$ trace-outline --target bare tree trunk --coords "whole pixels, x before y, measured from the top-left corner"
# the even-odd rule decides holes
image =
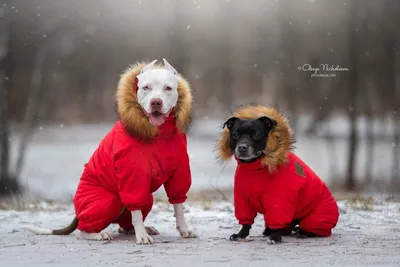
[[[400,185],[400,119],[398,114],[400,111],[398,108],[394,119],[394,127],[393,148],[393,154],[392,158],[393,162],[392,177],[392,182],[395,184]]]
[[[358,54],[360,50],[358,39],[358,34],[355,30],[355,21],[356,17],[355,15],[357,8],[357,3],[356,1],[352,3],[352,8],[350,14],[349,35],[350,47],[349,51],[350,59],[350,72],[348,88],[349,98],[349,105],[348,114],[350,123],[351,123],[349,139],[348,140],[348,154],[347,177],[345,185],[347,190],[353,191],[356,185],[355,180],[355,170],[356,156],[358,145],[358,131],[357,126],[358,106],[357,101],[359,89],[359,81]]]
[[[264,74],[267,70],[267,63],[266,65],[267,59],[266,60],[267,53],[264,51],[267,51],[268,37],[266,33],[267,29],[264,24],[257,26],[257,36],[255,36],[256,40],[256,48],[253,52],[252,58],[255,63],[253,66],[249,66],[250,76],[250,89],[253,96],[257,99],[262,95],[263,91],[263,83],[262,83]]]
[[[231,110],[231,106],[233,103],[234,98],[233,93],[234,93],[233,82],[233,70],[234,64],[232,64],[232,60],[229,56],[233,54],[231,47],[233,42],[229,40],[230,34],[229,28],[226,28],[223,26],[229,23],[229,13],[230,7],[228,7],[228,10],[221,15],[220,18],[222,21],[219,27],[221,39],[222,41],[219,48],[219,65],[221,81],[221,90],[219,90],[219,95],[218,99],[222,102],[222,105],[225,110]]]
[[[369,185],[371,184],[372,180],[372,170],[374,159],[375,136],[374,133],[374,123],[373,119],[372,112],[368,112],[367,117],[366,139],[367,145],[366,159],[365,170],[365,183]]]
[[[0,181],[2,181],[2,186],[4,186],[5,181],[9,179],[9,140],[10,136],[9,129],[9,121],[8,98],[8,89],[6,83],[6,70],[8,51],[8,30],[3,20],[0,23]]]
[[[31,86],[29,91],[28,102],[25,112],[25,115],[23,121],[22,135],[19,146],[18,151],[18,156],[15,168],[15,174],[18,178],[22,170],[27,148],[37,123],[40,108],[43,97],[44,86],[42,86],[43,73],[43,64],[47,53],[45,44],[41,44],[38,49],[32,74]]]
[[[396,68],[396,62],[397,56],[395,48],[396,46],[396,37],[394,31],[389,31],[385,37],[384,43],[385,55],[387,59],[387,65],[384,71],[388,74],[387,79],[388,91],[389,95],[393,95],[391,106],[393,114],[394,129],[393,130],[393,138],[392,142],[393,146],[392,152],[392,158],[393,164],[391,178],[393,184],[398,183],[399,182],[400,170],[400,130],[399,114],[400,110],[400,89],[397,85]]]
[[[174,3],[173,11],[174,15],[174,34],[172,38],[170,47],[170,51],[169,55],[174,58],[174,62],[170,62],[176,69],[182,72],[186,72],[186,56],[188,47],[185,41],[186,39],[183,32],[182,27],[185,22],[185,12],[180,12],[181,8],[185,8],[185,4],[181,5],[183,4]],[[181,2],[184,3],[186,2]]]
[[[354,175],[355,171],[356,153],[358,144],[357,140],[358,136],[357,127],[357,116],[355,111],[354,110],[349,113],[349,118],[351,125],[351,131],[349,137],[348,144],[349,142],[348,151],[348,161],[347,172],[346,189],[349,190],[354,190],[355,188],[355,180]]]
[[[279,13],[279,29],[280,27],[279,46],[282,54],[280,60],[279,60],[281,68],[280,70],[283,75],[281,75],[282,95],[281,96],[287,104],[287,107],[291,115],[290,118],[293,129],[298,129],[298,95],[299,93],[297,89],[299,85],[299,75],[300,73],[295,65],[295,52],[299,41],[302,41],[298,38],[297,31],[294,24],[290,23],[286,14],[287,10],[291,10],[291,6],[286,2],[282,1],[280,4]]]
[[[5,18],[6,8],[4,8],[2,13],[0,13],[0,195],[7,195],[19,192],[19,186],[16,177],[10,174],[10,127],[9,100],[9,80],[6,75],[10,75],[12,70],[9,70],[11,62],[11,58],[9,55],[9,45],[10,35],[9,26],[6,16]]]

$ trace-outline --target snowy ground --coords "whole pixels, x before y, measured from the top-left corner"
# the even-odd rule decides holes
[[[40,204],[41,211],[19,211],[8,210],[0,211],[0,254],[1,266],[27,266],[31,267],[48,266],[144,266],[151,267],[178,266],[182,267],[213,266],[238,266],[242,267],[293,266],[400,266],[400,203],[384,202],[374,204],[340,201],[341,214],[339,223],[331,237],[327,238],[299,240],[293,237],[284,237],[284,243],[277,245],[268,245],[261,235],[263,230],[262,217],[258,217],[250,237],[251,242],[231,242],[226,239],[239,229],[234,218],[232,204],[228,202],[200,202],[186,204],[188,223],[195,228],[200,237],[198,239],[182,240],[175,229],[171,206],[161,202],[156,203],[148,218],[147,224],[157,227],[162,235],[155,238],[155,244],[148,246],[136,245],[133,237],[119,236],[116,231],[116,226],[111,226],[108,230],[114,234],[115,238],[111,243],[77,240],[74,235],[61,237],[55,236],[37,236],[20,229],[21,224],[34,224],[44,227],[56,227],[67,225],[73,217],[73,208],[69,205],[58,205]],[[31,205],[33,210],[38,207]]]
[[[78,125],[74,126],[56,125],[42,125],[35,134],[28,148],[26,160],[21,177],[22,184],[26,186],[29,194],[42,198],[62,200],[71,199],[76,189],[83,167],[104,136],[111,128],[112,124],[101,124],[97,125]],[[222,120],[196,120],[188,139],[188,144],[193,180],[192,192],[207,191],[219,189],[232,189],[235,164],[233,160],[224,168],[216,164],[214,148],[221,128]],[[297,141],[295,152],[328,184],[334,181],[338,183],[338,177],[344,177],[347,160],[347,144],[345,139],[339,138],[334,141],[332,146],[328,145],[324,139],[308,137],[301,133],[307,123],[299,123],[300,127],[296,137]],[[392,151],[394,147],[391,141],[381,141],[376,144],[374,152],[376,156],[372,166],[373,176],[383,180],[392,175]],[[363,174],[366,164],[366,149],[368,145],[365,141],[361,139],[356,168],[357,174]],[[333,133],[342,138],[346,132],[346,121],[334,121]],[[15,159],[18,142],[18,135],[13,135],[12,144],[12,154]],[[328,131],[323,127],[322,133]],[[155,194],[160,196],[160,191]]]

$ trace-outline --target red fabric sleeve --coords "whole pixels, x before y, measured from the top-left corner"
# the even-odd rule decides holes
[[[186,135],[182,135],[183,148],[182,149],[179,157],[177,162],[178,162],[177,168],[166,183],[164,183],[164,187],[170,204],[176,204],[185,202],[187,198],[187,193],[191,186],[191,176],[189,156],[188,157],[186,142]]]
[[[141,210],[148,205],[150,198],[150,194],[151,178],[149,173],[146,169],[146,164],[140,161],[140,152],[137,150],[135,154],[133,148],[121,150],[115,159],[115,168],[118,181],[119,193],[122,203],[129,211],[137,210]]]
[[[237,220],[238,220],[240,225],[250,224],[251,226],[254,222],[255,217],[256,219],[257,213],[252,207],[250,204],[249,199],[241,194],[239,190],[235,190],[234,195],[234,200],[235,216]]]

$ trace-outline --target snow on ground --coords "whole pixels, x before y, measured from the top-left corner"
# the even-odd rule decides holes
[[[70,199],[75,192],[84,165],[97,147],[100,141],[111,128],[112,124],[99,124],[97,125],[83,125],[67,126],[63,125],[51,126],[42,125],[35,134],[28,148],[28,152],[21,178],[22,184],[26,186],[31,195],[38,195],[43,198],[62,200]],[[196,120],[188,139],[188,148],[191,161],[191,165],[193,180],[191,192],[197,192],[205,190],[226,189],[231,189],[233,185],[233,177],[235,165],[233,159],[225,168],[216,164],[214,148],[221,128],[222,120]],[[329,185],[333,180],[344,176],[347,160],[347,141],[341,138],[334,141],[333,146],[329,146],[324,139],[306,137],[300,133],[305,123],[299,123],[300,127],[295,152]],[[377,156],[372,164],[373,170],[373,176],[385,179],[391,175],[392,165],[391,159],[393,146],[392,142],[378,142],[374,152]],[[367,143],[362,139],[357,157],[358,162],[356,168],[357,173],[362,175],[365,168]],[[18,136],[14,135],[12,141],[12,154],[15,161],[18,140]],[[346,123],[338,121],[335,125],[335,130],[343,133],[346,127]],[[163,194],[163,189],[155,195]]]
[[[117,226],[113,225],[106,229],[114,234],[115,239],[109,243],[94,241],[77,240],[74,233],[69,236],[37,236],[20,229],[21,224],[35,224],[42,227],[58,227],[67,225],[73,217],[73,206],[58,206],[54,210],[50,204],[41,205],[42,211],[0,211],[0,252],[1,266],[28,267],[51,266],[136,266],[159,267],[236,266],[244,267],[291,266],[400,266],[400,204],[384,202],[368,205],[343,201],[339,202],[341,213],[340,220],[331,237],[314,239],[297,239],[293,237],[284,237],[284,243],[277,245],[268,245],[265,238],[261,237],[263,226],[262,216],[258,216],[249,238],[250,242],[228,242],[228,237],[239,229],[233,213],[233,205],[228,202],[187,203],[186,207],[188,223],[195,228],[199,235],[198,239],[185,240],[180,238],[175,228],[172,207],[162,202],[156,203],[145,224],[155,226],[162,235],[155,237],[155,244],[147,246],[135,244],[134,237],[117,235]]]

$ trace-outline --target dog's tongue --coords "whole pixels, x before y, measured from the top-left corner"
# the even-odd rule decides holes
[[[149,116],[150,122],[154,125],[159,126],[163,124],[165,120],[165,116],[159,112],[152,112],[154,113],[150,113]]]

